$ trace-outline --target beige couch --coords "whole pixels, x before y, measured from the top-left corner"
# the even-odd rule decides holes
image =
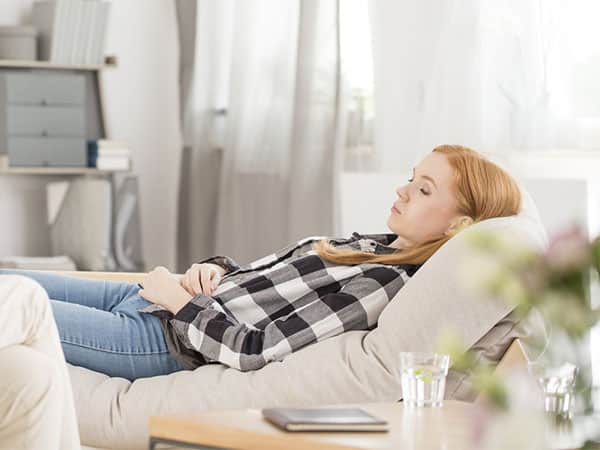
[[[130,382],[124,379],[113,378],[79,367],[69,366],[79,420],[82,441],[85,445],[106,448],[147,448],[147,422],[150,415],[183,414],[210,409],[255,408],[286,405],[305,406],[312,405],[396,400],[401,398],[398,353],[402,351],[430,351],[434,349],[440,335],[444,330],[453,329],[459,332],[465,345],[474,349],[484,361],[495,365],[515,337],[526,336],[529,331],[512,316],[510,307],[495,299],[479,297],[461,283],[460,262],[470,259],[471,252],[464,237],[478,228],[508,233],[540,249],[547,241],[535,207],[527,193],[524,211],[517,216],[487,220],[465,230],[450,240],[412,277],[380,316],[377,328],[371,331],[353,331],[312,345],[254,372],[242,372],[220,365],[210,365],[187,371]],[[469,384],[469,375],[450,370],[446,398],[472,400],[474,396]],[[78,272],[82,276],[137,282],[143,274],[103,274]],[[475,268],[472,277],[478,277]]]

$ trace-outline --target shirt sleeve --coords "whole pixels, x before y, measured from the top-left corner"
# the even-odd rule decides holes
[[[210,362],[219,362],[233,368],[244,371],[259,369],[271,361],[280,360],[285,356],[309,344],[352,330],[369,328],[376,323],[381,312],[405,282],[398,270],[379,266],[368,270],[348,282],[337,292],[329,293],[321,296],[311,303],[296,311],[268,323],[264,329],[258,329],[249,324],[241,323],[224,311],[220,304],[210,297],[200,294],[185,306],[171,319],[171,323],[186,347],[199,352]]]
[[[209,258],[208,258],[198,262],[198,264],[202,264],[207,263],[216,264],[224,269],[226,274],[237,270],[240,268],[239,264],[235,260],[230,257],[226,256],[214,256]]]

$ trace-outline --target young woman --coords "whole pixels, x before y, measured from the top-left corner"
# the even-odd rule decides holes
[[[506,172],[474,151],[460,146],[435,147],[415,168],[408,184],[398,188],[386,223],[393,234],[363,235],[356,233],[346,239],[307,238],[245,266],[239,266],[231,258],[219,256],[192,265],[181,279],[160,266],[147,274],[141,286],[77,278],[42,272],[0,271],[35,278],[46,290],[50,298],[67,362],[111,375],[133,379],[193,368],[210,363],[220,363],[242,370],[255,370],[311,343],[348,331],[374,327],[382,310],[415,271],[439,248],[459,230],[480,220],[517,214],[521,204],[520,191],[517,184]]]

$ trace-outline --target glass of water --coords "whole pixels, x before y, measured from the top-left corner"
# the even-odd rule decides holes
[[[450,358],[446,354],[411,352],[400,352],[401,380],[404,404],[411,407],[437,407],[442,406],[445,390],[446,374],[447,376]]]
[[[555,366],[539,362],[530,362],[528,366],[530,372],[535,378],[544,398],[544,408],[545,412],[570,418],[573,404],[573,390],[575,386],[577,373],[577,366],[570,363]]]

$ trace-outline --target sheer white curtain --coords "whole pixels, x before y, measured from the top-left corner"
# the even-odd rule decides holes
[[[578,146],[578,119],[574,103],[574,63],[571,50],[572,23],[564,20],[573,5],[559,0],[462,0],[384,1],[375,0],[370,2],[374,43],[376,119],[375,134],[378,151],[382,151],[385,170],[408,169],[419,156],[441,143],[460,143],[484,150],[562,148]]]
[[[248,0],[240,1],[178,0],[181,52],[182,112],[185,144],[180,192],[179,269],[184,270],[191,262],[216,254],[228,254],[243,263],[262,256],[304,236],[332,234],[337,213],[335,185],[340,165],[339,151],[342,122],[338,113],[341,97],[338,19],[338,0]]]
[[[440,30],[430,75],[425,81],[424,111],[420,130],[421,144],[425,151],[442,142],[464,142],[479,148],[501,148],[524,149],[570,147],[575,145],[574,135],[575,124],[567,88],[570,84],[568,54],[561,40],[565,35],[559,20],[567,3],[552,0],[538,1],[485,1],[451,1]]]
[[[227,104],[234,0],[176,0],[179,38],[181,126],[182,130],[183,144],[180,172],[179,201],[178,205],[177,270],[182,273],[194,262],[214,254],[216,222],[218,210],[218,193],[222,156],[222,132]]]
[[[232,255],[243,262],[262,256],[303,236],[331,234],[333,229],[334,187],[339,164],[337,146],[339,123],[338,116],[339,82],[338,6],[336,1],[301,0],[293,1],[255,0],[236,2],[227,124],[224,142],[224,155],[219,194],[216,252]]]

